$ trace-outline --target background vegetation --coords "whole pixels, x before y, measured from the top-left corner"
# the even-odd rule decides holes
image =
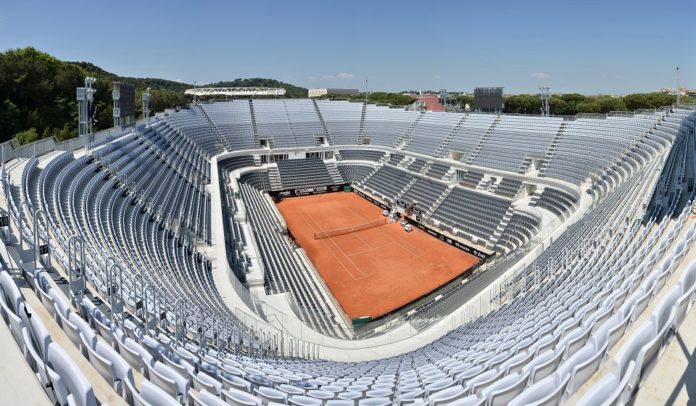
[[[368,94],[368,101],[373,103],[397,106],[406,106],[411,104],[417,100],[414,97],[400,93],[378,92],[372,92]],[[322,96],[323,99],[338,100],[342,100],[365,101],[365,92],[356,95],[330,94]]]
[[[194,85],[161,79],[122,77],[106,71],[89,62],[65,62],[31,47],[0,52],[0,143],[15,138],[20,145],[54,135],[59,141],[77,136],[77,103],[75,99],[75,88],[84,85],[85,76],[97,77],[95,88],[96,116],[95,131],[113,127],[112,108],[112,82],[120,81],[136,85],[136,117],[141,117],[141,94],[147,87],[151,87],[152,101],[151,110],[157,112],[178,106],[186,106],[191,100],[190,96],[184,95],[184,91]],[[222,82],[204,86],[259,86],[282,87],[287,90],[286,97],[308,97],[306,89],[269,79],[255,78],[251,79],[237,79],[231,82]]]
[[[152,111],[158,111],[178,106],[185,107],[192,99],[183,93],[193,85],[163,79],[122,77],[106,71],[88,62],[65,62],[30,47],[10,50],[0,53],[0,143],[14,138],[21,144],[52,136],[62,141],[77,135],[77,103],[75,99],[75,88],[83,85],[85,76],[93,76],[97,78],[95,85],[96,116],[95,131],[112,127],[112,82],[120,81],[135,84],[137,116],[141,116],[141,94],[148,86],[152,90]],[[675,95],[663,93],[631,94],[619,97],[601,95],[589,96],[573,93],[552,96],[550,100],[551,113],[555,115],[573,115],[579,113],[606,113],[610,111],[632,111],[638,109],[653,109],[675,103]],[[271,79],[251,78],[202,85],[208,87],[281,87],[286,89],[286,98],[307,98],[307,89]],[[541,105],[538,95],[532,94],[506,96],[504,112],[522,114],[539,114]],[[368,94],[368,100],[374,103],[403,106],[413,103],[416,98],[399,93],[373,92]],[[449,100],[463,108],[466,104],[475,109],[473,96],[465,95]],[[365,93],[353,96],[329,95],[323,97],[331,99],[365,100]],[[683,98],[684,102],[694,102],[687,98]]]
[[[676,100],[676,96],[672,94],[655,92],[656,93],[641,93],[618,96],[599,95],[595,96],[585,96],[575,93],[552,95],[549,101],[551,115],[574,115],[578,113],[607,113],[613,111],[633,111],[639,109],[653,109],[674,104]],[[504,112],[516,114],[539,114],[541,107],[540,95],[523,94],[506,97]],[[690,99],[682,96],[682,102],[687,103],[694,102]],[[470,103],[473,104],[473,96]]]

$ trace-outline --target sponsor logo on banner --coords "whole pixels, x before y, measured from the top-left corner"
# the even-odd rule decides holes
[[[327,193],[332,192],[337,192],[343,190],[344,185],[332,185],[330,186],[326,186],[310,188],[302,188],[286,190],[282,191],[272,192],[270,193],[277,199],[279,199],[291,197],[295,197]]]

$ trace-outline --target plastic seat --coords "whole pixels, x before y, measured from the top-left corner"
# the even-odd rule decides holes
[[[90,365],[91,363],[99,373],[121,394],[125,380],[133,381],[133,376],[131,368],[121,356],[111,347],[98,340],[95,345],[94,349],[88,349]]]
[[[263,400],[263,401],[270,402],[287,403],[288,395],[285,393],[278,390],[266,387],[260,387],[254,390],[255,395]]]
[[[328,400],[336,398],[334,393],[321,390],[310,390],[308,391],[307,392],[307,396],[313,398],[325,401]]]
[[[445,378],[432,383],[428,385],[426,385],[425,390],[426,395],[428,398],[432,394],[450,387],[456,384],[456,382],[450,378]]]
[[[292,405],[303,406],[319,406],[323,404],[323,401],[319,399],[306,396],[298,395],[294,395],[289,398],[288,402]]]
[[[144,406],[149,405],[155,405],[172,406],[181,405],[178,401],[170,396],[164,391],[155,385],[146,380],[141,383],[140,397],[145,403],[140,404],[137,400],[138,396],[135,397],[135,404]],[[131,384],[128,382],[127,386]]]
[[[513,373],[502,378],[485,388],[481,392],[481,396],[485,399],[487,404],[492,406],[505,405],[520,393],[526,387],[527,377],[516,372]]]
[[[326,401],[325,405],[328,406],[354,406],[355,404],[356,403],[352,400],[338,399],[334,399]]]
[[[558,404],[560,403],[571,375],[566,374],[565,378],[559,378],[557,374],[552,374],[528,387],[508,404],[511,406],[518,406],[532,404]]]
[[[616,391],[619,384],[617,377],[613,374],[605,374],[599,381],[589,388],[583,396],[576,403],[577,406],[593,406],[605,404],[614,404],[614,400],[616,399]]]
[[[462,387],[457,385],[440,391],[429,396],[428,395],[429,406],[445,405],[455,400],[465,397],[467,393]]]
[[[220,398],[211,393],[204,389],[199,392],[199,398],[201,403],[206,406],[227,406],[228,404]]]
[[[153,365],[154,361],[150,353],[148,352],[136,342],[127,336],[121,346],[120,344],[120,354],[131,367],[141,372],[146,378],[149,377],[149,368]]]
[[[484,404],[484,400],[480,398],[475,395],[470,395],[465,397],[455,400],[449,403],[448,406],[481,406]]]
[[[169,367],[161,362],[157,361],[150,370],[150,381],[162,389],[173,397],[184,397],[187,395],[189,383],[186,379]]]
[[[387,398],[392,399],[393,395],[393,391],[389,389],[374,389],[366,392],[367,399],[368,398]]]
[[[50,343],[48,350],[48,367],[54,370],[60,377],[60,382],[55,391],[60,394],[59,397],[61,404],[74,404],[78,406],[96,406],[97,402],[92,387],[82,373],[63,349],[55,343]]]
[[[221,398],[232,405],[249,406],[257,406],[263,404],[261,399],[246,392],[241,391],[233,388],[221,391]]]
[[[358,401],[358,405],[361,406],[391,406],[392,402],[390,398],[382,397],[374,397],[376,398],[372,398],[362,399]]]
[[[219,396],[222,389],[222,383],[216,379],[200,371],[197,375],[190,375],[193,384],[193,388],[198,391],[206,390],[208,392],[216,396]]]
[[[288,395],[303,395],[305,394],[305,390],[299,387],[293,385],[285,384],[279,384],[277,388],[278,390],[287,394]]]

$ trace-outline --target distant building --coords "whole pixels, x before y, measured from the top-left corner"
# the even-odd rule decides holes
[[[444,111],[444,107],[440,100],[439,95],[429,94],[422,95],[416,95],[416,100],[409,110],[422,111],[429,111],[440,112]]]
[[[315,97],[320,97],[328,94],[345,95],[357,95],[360,93],[358,89],[350,89],[328,88],[316,88],[314,89],[308,89],[308,97],[312,98]]]
[[[681,87],[679,93],[683,96],[687,96],[692,97],[695,93],[696,95],[696,90],[691,90],[684,87]],[[675,88],[661,88],[660,91],[662,93],[676,94]]]

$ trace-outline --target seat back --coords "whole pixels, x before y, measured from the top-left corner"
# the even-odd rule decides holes
[[[170,396],[167,392],[156,385],[144,379],[141,385],[140,397],[145,401],[147,406],[151,405],[166,406],[180,406],[180,404],[174,397]]]
[[[61,381],[65,386],[69,394],[68,397],[72,399],[77,406],[96,406],[97,404],[92,387],[79,369],[61,347],[54,343],[50,343],[48,351],[48,357],[49,367],[54,370],[61,377]],[[69,403],[69,399],[64,399],[64,403]]]

